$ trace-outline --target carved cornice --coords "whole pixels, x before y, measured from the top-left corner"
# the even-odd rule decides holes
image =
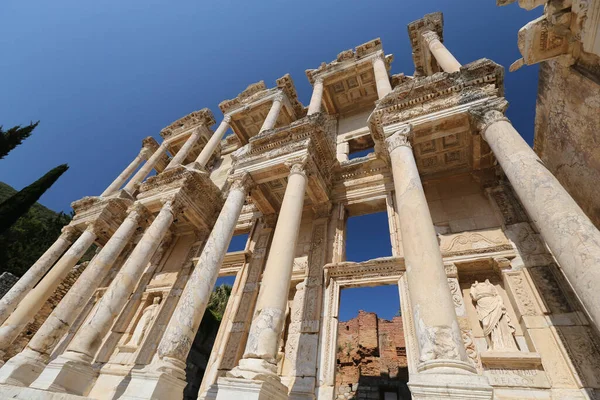
[[[330,279],[358,280],[362,278],[393,276],[401,276],[405,270],[404,259],[400,257],[380,257],[382,258],[373,259],[358,263],[354,262],[343,262],[328,264],[324,266],[325,277],[325,281],[328,285]]]
[[[184,117],[177,120],[161,130],[160,134],[165,140],[175,136],[178,134],[198,126],[202,125],[209,127],[216,123],[215,119],[209,108],[205,108],[193,112]]]
[[[310,83],[314,85],[315,81],[320,77],[322,80],[322,76],[350,65],[370,56],[374,53],[380,52],[383,57],[381,38],[377,38],[356,47],[355,50],[350,49],[339,53],[336,60],[329,63],[324,62],[316,69],[308,69],[305,72]],[[393,55],[388,55],[384,57],[384,59],[388,66],[393,60]]]
[[[181,166],[177,166],[147,179],[140,187],[140,192],[137,197],[140,202],[150,209],[156,210],[156,202],[176,201],[175,208],[181,204],[185,218],[198,229],[209,229],[216,218],[223,203],[220,191],[212,181],[207,173],[201,172]]]
[[[413,131],[412,125],[409,124],[402,126],[403,127],[392,134],[392,135],[385,139],[386,146],[389,153],[398,147],[403,146],[413,149],[412,148],[410,141],[414,134]]]
[[[461,67],[460,73],[449,74],[444,72],[437,73],[431,76],[414,78],[395,87],[392,92],[383,99],[379,101],[369,120],[375,141],[384,142],[383,127],[408,121],[434,113],[464,105],[491,97],[503,96],[503,81],[504,71],[501,66],[487,59],[481,59]]]
[[[290,102],[292,108],[296,118],[301,118],[306,115],[306,111],[303,106],[298,99],[297,92],[293,81],[289,73],[280,78],[276,82],[278,88],[282,90],[285,94]]]
[[[76,214],[70,224],[80,230],[88,229],[89,225],[93,224],[94,233],[98,236],[98,240],[100,244],[104,244],[118,228],[127,215],[127,210],[133,202],[129,199],[115,197],[109,198],[95,197],[85,197],[72,203],[71,205]]]

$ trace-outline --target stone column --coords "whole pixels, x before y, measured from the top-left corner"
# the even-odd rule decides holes
[[[323,91],[324,89],[323,79],[319,77],[315,81],[313,91],[308,109],[307,115],[311,115],[316,113],[321,112]]]
[[[19,303],[40,280],[70,245],[75,239],[77,232],[72,226],[64,226],[61,234],[48,250],[39,258],[19,280],[4,296],[0,301],[0,324],[6,320]]]
[[[431,31],[425,31],[422,35],[423,38],[437,62],[444,72],[452,73],[460,70],[461,65],[451,53],[447,49],[441,42],[438,36],[435,32]]]
[[[211,157],[215,151],[227,130],[229,129],[231,119],[230,115],[226,114],[223,120],[217,129],[203,149],[195,161],[203,167],[207,165]]]
[[[127,192],[131,194],[135,192],[140,183],[144,182],[143,181],[155,166],[160,159],[166,151],[166,144],[163,142],[147,161],[137,172],[124,188]]]
[[[272,105],[266,118],[261,128],[259,133],[270,129],[274,128],[276,123],[282,106],[283,98],[283,94],[279,93],[274,97]]]
[[[104,197],[109,196],[112,194],[116,193],[127,180],[140,165],[143,161],[145,157],[144,158],[145,147],[140,152],[128,166],[121,173],[100,196]]]
[[[31,386],[38,389],[57,391],[80,395],[86,395],[94,381],[96,374],[91,364],[104,338],[110,329],[115,319],[122,309],[133,292],[144,270],[168,231],[180,206],[174,204],[175,200],[168,200],[144,234],[97,305],[94,316],[81,327],[67,348],[66,352],[51,362]]]
[[[127,244],[133,236],[141,221],[147,215],[144,208],[136,204],[131,212],[74,284],[29,342],[24,350],[8,361],[0,371],[0,383],[4,383],[21,386],[29,386],[39,375],[45,367],[54,348],[86,305],[88,301],[105,277]]]
[[[194,129],[193,133],[189,137],[181,148],[175,155],[165,169],[167,170],[182,164],[189,153],[200,138],[200,129]]]
[[[190,276],[173,313],[158,347],[157,357],[147,370],[132,374],[132,380],[123,396],[124,399],[139,398],[139,393],[144,393],[143,398],[161,398],[160,393],[164,393],[167,386],[170,398],[181,398],[186,384],[185,374],[186,360],[203,317],[209,300],[219,274],[220,269],[246,198],[251,182],[250,176],[246,173],[236,177],[231,186],[227,198],[193,271]],[[154,379],[148,379],[148,375],[153,375]]]
[[[526,143],[502,112],[507,103],[502,103],[472,112],[478,120],[482,137],[486,140],[519,198],[533,222],[538,228],[552,253],[559,263],[567,278],[596,326],[600,328],[600,298],[596,284],[600,279],[600,233],[581,209],[553,175],[549,172],[530,146]]]
[[[0,351],[4,351],[21,332],[54,292],[58,286],[94,242],[97,236],[95,229],[95,225],[91,224],[88,227],[65,253],[56,264],[32,290],[27,294],[0,328]]]
[[[232,376],[249,379],[263,380],[264,375],[277,380],[277,363],[276,359],[279,345],[279,339],[284,323],[297,240],[302,216],[302,212],[307,183],[307,178],[303,162],[297,162],[291,165],[291,171],[289,177],[262,280],[254,315],[249,334],[243,358],[235,369],[231,371]]]
[[[412,127],[408,124],[386,139],[386,145],[390,154],[397,208],[400,224],[409,295],[419,350],[419,363],[416,368],[421,373],[412,375],[409,384],[414,399],[432,398],[432,387],[439,388],[435,393],[435,398],[466,398],[464,391],[472,391],[482,398],[492,398],[492,389],[487,383],[487,378],[478,376],[466,353],[436,234],[409,139],[412,134]]]
[[[396,200],[405,259],[409,291],[419,343],[420,356],[418,369],[422,371],[430,369],[456,365],[459,368],[466,368],[467,356],[463,345],[452,298],[448,285],[439,245],[409,140],[412,130],[411,126],[407,126],[385,139],[390,153]]]
[[[373,67],[375,78],[377,91],[379,100],[386,96],[392,89],[383,53],[372,60]]]

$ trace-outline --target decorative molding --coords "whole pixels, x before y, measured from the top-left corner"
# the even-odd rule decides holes
[[[211,111],[207,108],[204,108],[198,111],[195,111],[175,121],[168,126],[162,129],[160,133],[161,137],[166,140],[192,128],[202,125],[209,127],[216,123],[215,119]]]
[[[487,128],[498,121],[506,121],[510,123],[509,119],[505,117],[504,113],[509,103],[503,98],[496,98],[470,109],[469,113],[474,123],[484,140],[486,140],[485,135]]]

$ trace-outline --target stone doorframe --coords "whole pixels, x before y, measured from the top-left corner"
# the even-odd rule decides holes
[[[396,284],[399,290],[400,302],[400,307],[403,318],[409,374],[416,373],[416,368],[418,352],[408,294],[403,257],[382,257],[362,262],[343,262],[327,264],[324,268],[325,279],[324,300],[321,319],[322,325],[319,349],[319,377],[317,389],[317,399],[322,400],[331,400],[335,398],[335,383],[338,325],[338,320],[340,300],[340,291],[347,288]]]

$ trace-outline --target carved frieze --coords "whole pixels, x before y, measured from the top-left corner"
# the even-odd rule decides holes
[[[71,205],[75,213],[75,215],[70,225],[82,231],[86,229],[90,224],[94,224],[94,232],[98,237],[97,241],[102,245],[107,241],[118,228],[127,215],[127,210],[133,203],[132,199],[121,197],[106,198],[89,196],[81,199],[72,203]]]
[[[161,130],[160,135],[166,140],[178,135],[179,134],[201,125],[209,127],[216,123],[215,119],[211,111],[207,108],[205,108],[193,112],[175,121]]]

